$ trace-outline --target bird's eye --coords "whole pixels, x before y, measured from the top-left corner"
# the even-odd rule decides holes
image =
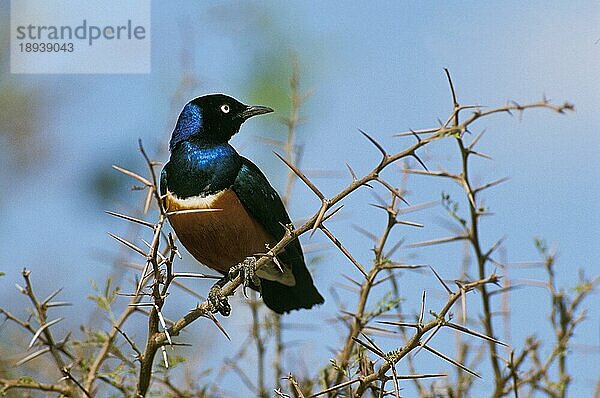
[[[220,107],[220,108],[223,113],[229,113],[230,109],[229,105],[225,104]]]

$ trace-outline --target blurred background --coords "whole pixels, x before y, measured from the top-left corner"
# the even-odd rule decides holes
[[[27,299],[14,288],[26,266],[42,295],[64,286],[60,298],[75,303],[61,312],[66,318],[57,328],[76,330],[82,324],[107,327],[109,321],[86,296],[94,293],[91,280],[103,287],[108,276],[125,291],[131,291],[135,275],[124,263],[139,260],[107,235],[107,231],[139,240],[140,231],[104,213],[105,209],[139,216],[144,194],[130,189],[135,182],[110,167],[115,164],[143,174],[147,173],[136,143],[140,137],[151,158],[168,161],[167,142],[181,108],[193,97],[220,91],[247,103],[272,106],[276,113],[247,122],[231,144],[261,167],[276,188],[282,193],[288,169],[273,155],[273,140],[285,140],[288,128],[280,121],[290,113],[289,82],[294,63],[298,63],[301,92],[312,94],[300,111],[303,121],[295,133],[304,150],[300,165],[326,195],[333,195],[350,181],[345,162],[362,175],[378,162],[378,153],[357,131],[364,129],[391,151],[403,149],[414,139],[393,137],[398,132],[435,126],[452,112],[452,102],[443,68],[450,69],[460,103],[496,106],[511,100],[524,103],[548,98],[558,103],[570,101],[577,111],[566,115],[534,110],[519,116],[500,115],[482,120],[473,132],[487,131],[478,148],[494,160],[477,160],[473,173],[484,182],[509,175],[510,181],[489,192],[484,201],[495,216],[484,219],[482,235],[487,244],[506,236],[500,260],[512,266],[500,271],[522,286],[510,296],[511,328],[496,328],[517,347],[532,333],[544,341],[552,336],[547,320],[548,296],[535,282],[545,279],[542,270],[517,265],[539,260],[533,237],[543,237],[558,254],[557,278],[562,287],[576,286],[580,269],[592,276],[598,275],[600,210],[597,172],[600,168],[600,81],[600,6],[594,2],[472,2],[424,4],[420,2],[383,2],[368,6],[360,3],[247,1],[193,2],[152,2],[152,73],[145,75],[16,75],[8,73],[9,2],[2,0],[0,19],[0,272],[0,304],[16,313],[22,312]],[[303,237],[315,281],[326,299],[325,306],[284,316],[286,349],[283,364],[285,371],[313,375],[335,355],[330,349],[338,346],[344,328],[334,321],[339,303],[352,310],[356,297],[335,287],[343,282],[342,273],[355,277],[358,272],[323,236]],[[249,330],[249,310],[239,292],[233,300],[234,314],[222,322],[232,339],[231,343],[206,320],[198,320],[181,338],[194,345],[188,352],[192,365],[183,365],[185,377],[215,379],[221,359],[234,357]],[[440,205],[409,215],[410,220],[425,224],[425,228],[398,227],[396,239],[406,240],[393,259],[434,266],[443,277],[452,280],[461,277],[464,247],[459,243],[418,250],[407,247],[411,243],[449,235],[444,210]],[[373,242],[352,225],[377,234],[383,230],[386,214],[368,205],[376,200],[365,189],[348,199],[342,212],[329,227],[361,263],[371,264]],[[600,299],[594,294],[587,304],[588,320],[579,327],[572,348],[573,396],[591,396],[600,370]],[[442,288],[430,274],[412,272],[400,278],[405,311],[417,311],[422,291],[428,289],[431,310],[446,300]],[[407,187],[411,204],[440,200],[442,191],[459,194],[456,187],[430,178],[409,178]],[[452,141],[431,145],[420,155],[431,169],[456,167],[458,158]],[[300,182],[288,206],[292,219],[300,221],[314,213],[320,203]],[[197,298],[175,289],[164,313],[174,320],[198,303]],[[13,329],[1,321],[0,332],[1,349],[17,358],[24,347],[14,346]],[[450,366],[423,352],[417,358],[420,372],[444,372]],[[125,329],[138,341],[145,339],[144,317],[131,318]],[[225,393],[245,386],[233,372],[224,376]],[[186,281],[188,286],[204,297],[212,281]],[[179,269],[199,270],[197,263],[185,252]],[[476,391],[489,391],[491,378],[476,381]],[[436,344],[452,355],[452,338]],[[385,338],[382,344],[392,350],[401,343]],[[122,297],[116,304],[122,308],[128,300]],[[405,393],[409,397],[412,386],[407,381]],[[477,297],[470,298],[477,314]]]

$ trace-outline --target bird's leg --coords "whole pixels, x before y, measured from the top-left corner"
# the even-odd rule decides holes
[[[208,295],[208,300],[211,306],[211,313],[219,313],[224,316],[229,316],[231,312],[231,307],[226,296],[221,295],[221,288],[228,282],[234,280],[238,275],[241,277],[243,285],[243,291],[246,298],[248,298],[246,290],[251,284],[260,289],[260,279],[256,274],[255,266],[256,258],[252,256],[245,259],[240,263],[231,267],[226,275],[215,283],[211,288]]]
[[[245,297],[248,298],[246,291],[252,282],[255,287],[260,288],[260,278],[256,274],[256,270],[255,268],[256,258],[253,256],[246,258],[240,263],[230,268],[228,272],[228,275],[231,280],[235,279],[238,275],[241,277],[243,284],[243,292]]]
[[[211,307],[210,309],[213,314],[218,312],[223,316],[229,316],[231,312],[231,307],[228,301],[227,296],[222,295],[221,292],[222,287],[230,280],[228,275],[227,275],[217,281],[211,288],[208,295],[208,301]]]

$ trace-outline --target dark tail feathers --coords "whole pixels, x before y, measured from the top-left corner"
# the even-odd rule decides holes
[[[296,285],[292,287],[286,286],[280,283],[268,280],[261,279],[261,288],[263,300],[267,307],[280,314],[303,308],[310,309],[315,305],[324,303],[324,299],[313,284],[313,280],[304,264],[297,264],[294,268],[294,274],[296,281]]]

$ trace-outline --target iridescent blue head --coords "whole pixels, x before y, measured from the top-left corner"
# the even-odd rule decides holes
[[[252,116],[273,112],[273,109],[262,106],[249,106],[241,103],[235,99],[223,94],[211,94],[196,98],[185,105],[179,117],[170,141],[170,150],[174,149],[179,143],[191,140],[204,144],[220,144],[227,143],[232,136],[238,132],[242,123]]]

